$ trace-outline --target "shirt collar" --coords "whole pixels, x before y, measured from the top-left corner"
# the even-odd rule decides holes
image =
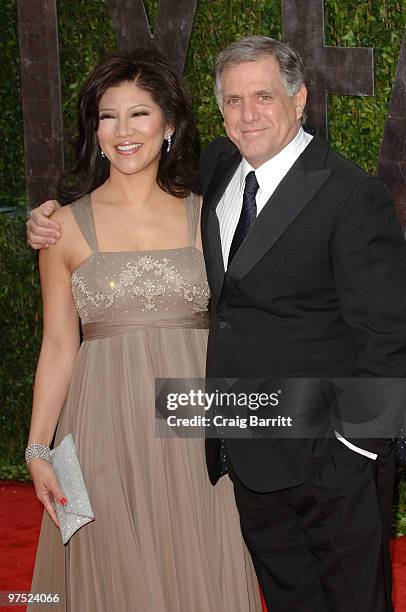
[[[240,180],[240,190],[242,194],[245,186],[245,180],[248,173],[254,170],[260,188],[264,188],[268,177],[275,175],[275,172],[284,170],[286,168],[290,168],[292,164],[292,160],[296,160],[297,156],[297,151],[305,148],[306,134],[301,126],[298,132],[294,138],[276,155],[264,163],[256,169],[253,168],[245,158],[242,158]]]

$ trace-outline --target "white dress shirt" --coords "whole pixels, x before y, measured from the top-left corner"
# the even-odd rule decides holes
[[[260,166],[255,170],[244,157],[243,158],[226,189],[216,209],[219,222],[224,268],[226,270],[231,245],[241,212],[246,175],[254,169],[259,187],[256,197],[257,211],[258,216],[275,190],[301,154],[312,140],[313,136],[305,132],[301,126],[298,132],[285,148],[272,158]],[[353,451],[375,460],[377,455],[354,445],[341,436],[338,432],[335,432],[337,439]]]
[[[257,217],[284,177],[310,142],[314,137],[300,128],[297,134],[289,144],[275,156],[255,170],[256,177],[259,187],[256,197]],[[243,158],[229,184],[216,209],[219,222],[224,265],[226,271],[229,252],[234,234],[241,213],[245,179],[248,173],[255,169]]]

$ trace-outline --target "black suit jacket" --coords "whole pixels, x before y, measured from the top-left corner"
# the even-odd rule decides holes
[[[202,212],[202,234],[204,254],[211,293],[211,319],[207,358],[207,377],[404,377],[406,373],[406,247],[390,194],[382,182],[331,150],[322,139],[315,137],[291,168],[261,212],[225,274],[216,207],[242,157],[227,138],[216,139],[201,156],[200,177],[204,200]],[[319,422],[320,435],[301,440],[265,439],[226,439],[227,452],[236,473],[246,486],[256,491],[271,491],[303,482],[318,470],[336,443],[325,436],[328,418]],[[206,452],[209,475],[213,485],[219,477],[219,439],[206,439]],[[358,442],[360,446],[384,453],[387,443],[377,439]]]

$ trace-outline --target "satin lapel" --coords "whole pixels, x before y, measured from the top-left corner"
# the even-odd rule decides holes
[[[217,165],[216,169],[207,191],[204,197],[201,226],[203,248],[207,273],[212,297],[217,303],[222,289],[224,278],[224,265],[221,244],[219,223],[217,215],[215,210],[241,160],[241,156],[237,153],[227,156],[223,162]]]
[[[275,243],[312,199],[329,177],[331,173],[331,169],[324,169],[307,172],[300,157],[280,184],[263,209],[232,261],[227,271],[220,300],[224,298],[235,286],[256,264]]]

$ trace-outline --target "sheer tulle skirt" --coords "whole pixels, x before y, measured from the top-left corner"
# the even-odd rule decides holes
[[[65,599],[64,608],[71,612],[128,612],[255,612],[261,610],[257,582],[249,555],[242,540],[231,482],[225,476],[215,488],[207,480],[203,438],[160,438],[155,436],[154,378],[189,378],[204,377],[207,330],[148,328],[137,332],[84,342],[79,353],[69,394],[58,426],[56,444],[68,433],[73,432],[80,462],[96,519],[76,533],[66,547],[62,546],[59,533],[45,513],[43,521],[31,592],[61,593]]]

